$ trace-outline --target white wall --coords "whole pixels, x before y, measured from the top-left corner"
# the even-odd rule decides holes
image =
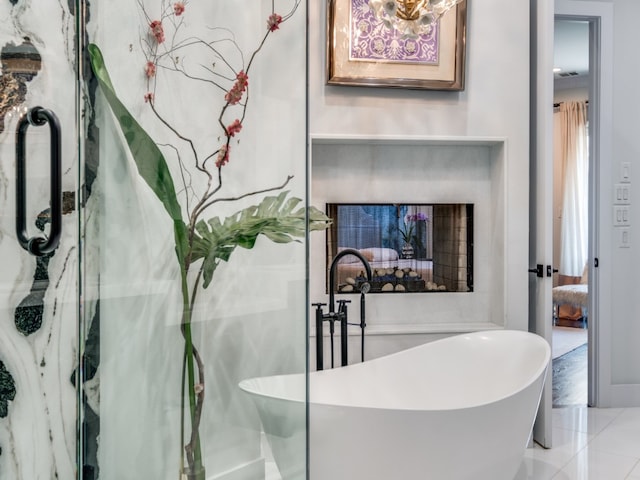
[[[325,6],[323,2],[314,2],[310,5],[309,112],[311,137],[345,138],[354,136],[396,138],[417,137],[431,139],[455,137],[462,143],[470,138],[499,138],[504,140],[504,177],[499,188],[505,188],[504,252],[505,280],[508,291],[504,292],[504,323],[507,328],[527,329],[528,267],[529,113],[529,5],[505,0],[487,0],[479,10],[473,1],[468,4],[466,84],[464,92],[446,92],[325,86]],[[324,270],[311,268],[312,282],[317,277],[323,278]],[[475,266],[478,271],[490,267],[490,259]],[[316,202],[313,174],[311,180],[311,202]],[[458,166],[452,161],[449,168],[454,177]],[[345,156],[336,161],[346,163],[351,160]],[[334,168],[336,179],[340,177],[340,169]],[[451,297],[442,302],[456,302]],[[314,155],[314,170],[318,167]],[[371,170],[373,176],[382,173]],[[412,309],[422,308],[418,303]]]
[[[581,101],[588,100],[588,87],[578,87],[576,88],[554,88],[554,103],[569,101]]]
[[[638,322],[640,306],[635,268],[639,263],[635,231],[640,220],[640,212],[633,205],[634,197],[632,192],[630,214],[631,248],[619,248],[620,229],[613,226],[613,186],[621,180],[621,168],[624,161],[631,165],[631,191],[640,165],[640,146],[637,141],[637,108],[640,98],[640,93],[636,86],[636,79],[640,73],[640,66],[632,60],[638,40],[638,31],[633,20],[640,14],[640,4],[635,0],[586,0],[582,1],[556,0],[556,13],[561,6],[562,13],[603,12],[610,21],[602,44],[606,47],[602,59],[606,67],[598,72],[605,80],[601,93],[603,101],[601,108],[604,116],[601,127],[604,139],[598,174],[600,202],[598,206],[599,217],[597,255],[600,262],[598,288],[598,325],[594,326],[598,336],[599,368],[598,404],[602,406],[640,406],[640,326]]]
[[[637,320],[640,316],[640,306],[636,266],[640,265],[637,244],[638,238],[637,229],[640,224],[640,210],[633,205],[634,199],[632,191],[631,220],[631,248],[618,248],[618,230],[606,224],[601,226],[603,233],[610,235],[612,248],[611,252],[603,252],[602,260],[610,262],[612,274],[611,284],[601,288],[608,288],[611,296],[611,313],[607,316],[600,315],[603,322],[610,322],[611,342],[611,405],[640,405],[640,325]],[[640,65],[632,60],[640,34],[633,19],[640,15],[640,3],[633,0],[615,0],[607,3],[613,3],[613,119],[613,145],[610,159],[604,159],[611,165],[611,184],[602,186],[602,199],[612,199],[613,184],[620,181],[622,162],[631,163],[632,176],[631,180],[632,188],[640,171],[640,146],[638,142],[637,107],[640,103],[640,91],[637,87],[637,79],[640,74]],[[613,200],[605,200],[610,207]]]

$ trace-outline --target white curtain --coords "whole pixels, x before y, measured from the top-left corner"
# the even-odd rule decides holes
[[[587,261],[588,249],[588,149],[587,108],[586,102],[563,102],[560,106],[559,116],[561,135],[561,148],[563,156],[564,175],[561,230],[560,275],[581,276]]]

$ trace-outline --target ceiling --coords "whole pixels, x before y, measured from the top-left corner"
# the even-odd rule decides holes
[[[589,68],[589,23],[586,21],[581,21],[560,19],[556,19],[554,31],[554,67],[562,69],[559,73],[554,73],[555,82],[557,87],[567,84],[572,84],[586,82]]]

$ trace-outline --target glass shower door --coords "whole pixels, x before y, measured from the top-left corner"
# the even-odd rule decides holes
[[[0,385],[0,478],[21,480],[58,478],[71,479],[76,475],[76,439],[77,397],[75,382],[78,366],[78,248],[76,195],[79,166],[77,151],[75,32],[74,9],[59,2],[42,2],[36,7],[29,2],[10,1],[0,4]]]
[[[252,398],[238,386],[245,379],[306,371],[307,308],[306,279],[306,166],[305,7],[301,0],[271,0],[241,4],[233,0],[210,2],[147,0],[117,0],[85,4],[87,69],[85,76],[86,167],[96,172],[83,211],[84,260],[85,370],[96,373],[85,382],[84,449],[87,478],[171,480],[302,479],[306,477],[306,402],[284,402],[276,417],[260,417]],[[276,440],[278,452],[272,451],[270,440]],[[263,433],[263,422],[273,428]],[[304,383],[298,398],[305,398]]]

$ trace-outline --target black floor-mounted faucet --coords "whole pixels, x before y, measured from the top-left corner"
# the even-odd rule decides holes
[[[329,274],[329,310],[327,314],[323,312],[324,303],[313,303],[316,308],[316,370],[323,370],[323,322],[328,321],[330,325],[331,349],[331,367],[334,368],[334,352],[333,348],[334,323],[339,320],[341,328],[341,366],[347,365],[348,359],[347,336],[347,325],[358,325],[361,329],[361,357],[364,362],[364,330],[366,326],[365,317],[365,295],[370,289],[370,283],[372,276],[370,265],[363,255],[355,249],[345,249],[338,253],[331,262]],[[366,271],[367,281],[358,285],[361,296],[360,301],[360,324],[348,324],[347,304],[349,300],[338,300],[338,307],[336,312],[335,303],[335,272],[339,260],[346,255],[356,256],[362,263]]]

